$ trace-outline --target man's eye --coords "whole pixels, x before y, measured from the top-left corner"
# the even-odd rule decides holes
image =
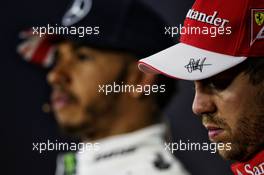
[[[81,61],[85,61],[93,59],[94,58],[89,55],[82,53],[77,53],[77,58]]]
[[[231,84],[232,80],[226,79],[224,80],[212,80],[207,82],[207,86],[211,88],[211,89],[220,90],[220,91],[225,89]]]
[[[208,85],[211,89],[220,90],[224,90],[227,86],[224,84],[212,82],[211,81]]]

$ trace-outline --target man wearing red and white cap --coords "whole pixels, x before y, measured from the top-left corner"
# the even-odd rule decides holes
[[[219,150],[219,154],[225,159],[238,161],[232,167],[234,174],[241,175],[260,175],[264,174],[264,86],[264,0],[246,0],[242,1],[238,0],[230,1],[226,0],[214,1],[196,0],[192,8],[188,11],[182,32],[180,43],[156,54],[139,61],[139,69],[147,73],[161,73],[174,78],[194,81],[196,93],[193,104],[193,109],[194,113],[201,117],[203,125],[207,128],[209,137],[212,142],[221,143],[231,143],[231,150]],[[217,31],[217,35],[211,36],[210,31]]]

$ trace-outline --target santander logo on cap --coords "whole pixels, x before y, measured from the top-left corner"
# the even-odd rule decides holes
[[[249,58],[254,57],[260,57],[264,58],[264,4],[262,0],[224,0],[218,1],[196,0],[192,8],[187,13],[184,23],[185,31],[196,31],[194,32],[182,32],[180,40],[180,43],[151,56],[139,61],[138,66],[140,70],[147,73],[164,74],[170,77],[188,80],[199,80],[208,78],[237,65]],[[209,33],[213,31],[218,31],[217,35],[214,37]]]
[[[197,11],[193,10],[195,9],[190,9],[187,14],[186,18],[192,19],[197,21],[204,22],[208,24],[209,24],[219,27],[219,26],[224,27],[228,22],[229,24],[229,20],[217,17],[218,13],[217,11],[213,11],[215,12],[211,15],[206,15],[208,14],[204,13]]]
[[[181,42],[203,49],[204,49],[218,53],[235,56],[246,56],[244,57],[256,56],[264,54],[264,48],[261,49],[260,42],[263,44],[264,35],[263,34],[264,30],[263,26],[264,22],[264,4],[257,0],[246,0],[242,1],[238,0],[234,0],[230,1],[226,0],[218,1],[214,1],[196,0],[191,10],[187,14],[184,24],[187,26],[198,27],[202,28],[207,27],[209,28],[213,26],[222,27],[224,28],[229,27],[231,28],[231,35],[219,35],[213,39],[208,35],[187,34],[181,36]]]

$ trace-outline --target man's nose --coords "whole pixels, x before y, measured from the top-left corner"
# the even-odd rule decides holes
[[[193,112],[197,115],[199,116],[205,113],[214,113],[216,110],[216,106],[213,98],[213,94],[209,92],[208,91],[208,90],[204,88],[200,82],[195,82],[195,95],[192,107]]]
[[[69,82],[70,81],[69,68],[68,70],[66,66],[59,65],[57,65],[48,73],[47,78],[48,83],[52,86],[53,85],[60,84],[64,84]]]

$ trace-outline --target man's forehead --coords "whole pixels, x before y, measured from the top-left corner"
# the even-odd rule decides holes
[[[91,52],[103,52],[101,51],[100,50],[90,46],[79,43],[74,42],[66,40],[66,41],[61,42],[56,45],[56,50],[54,51],[58,54],[60,54],[62,52],[69,52],[84,51],[88,53]]]
[[[96,53],[103,53],[120,54],[128,54],[128,53],[120,51],[121,50],[116,50],[109,48],[95,47],[97,46],[90,45],[86,43],[79,42],[77,41],[65,40],[57,44],[57,50],[64,49],[70,49],[72,51],[88,51]]]
[[[60,42],[56,47],[54,54],[54,64],[56,64],[61,57],[70,56],[67,54],[71,54],[77,56],[85,56],[83,55],[90,56],[96,58],[105,58],[105,60],[113,58],[120,61],[132,61],[136,62],[137,60],[135,56],[127,52],[116,50],[111,49],[99,48],[91,46],[89,46],[86,44],[78,43],[70,41],[67,40],[67,41]],[[108,62],[107,60],[106,63]]]

